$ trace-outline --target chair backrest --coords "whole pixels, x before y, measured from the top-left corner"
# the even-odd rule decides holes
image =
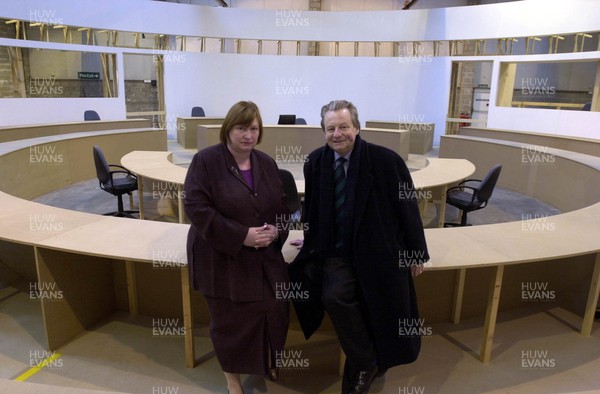
[[[287,197],[287,205],[291,213],[297,212],[300,208],[300,202],[294,178],[291,172],[287,170],[283,169],[279,169],[279,174],[283,184],[284,191]]]
[[[482,180],[479,187],[479,191],[477,195],[477,199],[482,203],[487,203],[491,197],[496,183],[499,177],[502,166],[499,163],[490,170]]]
[[[591,111],[591,104],[593,103],[589,102],[587,104],[586,102],[582,108],[582,111]]]
[[[283,115],[279,115],[278,125],[291,125],[295,124],[296,119],[296,115],[292,114],[281,114]]]
[[[101,149],[97,145],[93,145],[93,154],[97,177],[101,184],[105,184],[109,182],[110,178],[110,168]]]
[[[296,118],[295,123],[297,125],[306,125],[307,123],[305,119],[303,118]]]
[[[89,121],[100,120],[100,118],[97,112],[93,110],[86,110],[84,113],[84,119],[85,121]]]
[[[199,107],[197,106],[192,108],[191,115],[193,117],[205,117],[205,113],[202,107]]]

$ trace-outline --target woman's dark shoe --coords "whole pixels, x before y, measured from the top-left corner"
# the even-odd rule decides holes
[[[270,369],[268,374],[268,378],[273,382],[278,381],[279,377],[279,369],[277,368],[273,369]]]

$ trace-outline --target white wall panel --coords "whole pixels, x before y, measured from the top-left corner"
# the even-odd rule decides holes
[[[73,122],[85,121],[83,115],[85,110],[93,109],[98,113],[102,120],[122,120],[126,118],[125,111],[125,102],[124,98],[11,98],[0,100],[1,126],[37,124]]]
[[[141,0],[79,0],[75,2],[68,0],[24,0],[20,1],[4,1],[0,3],[0,17],[26,20],[47,18],[68,25],[150,33],[197,36],[318,41],[416,41],[516,37],[598,30],[598,1],[592,0],[531,0],[475,6],[399,11],[337,12],[315,12],[298,10],[294,13],[282,13],[282,9],[272,10],[212,7]]]
[[[293,113],[306,119],[309,124],[320,124],[320,107],[333,99],[348,99],[356,104],[363,127],[365,121],[374,119],[396,121],[406,116],[436,123],[436,132],[443,130],[447,104],[449,64],[447,59],[432,59],[427,63],[402,63],[395,59],[386,58],[308,57],[290,57],[261,55],[237,55],[189,54],[185,62],[165,64],[166,98],[171,121],[178,116],[187,116],[192,106],[202,106],[208,116],[222,116],[238,100],[253,100],[259,105],[265,123],[275,124],[281,113]],[[174,122],[170,122],[170,133],[174,134]]]

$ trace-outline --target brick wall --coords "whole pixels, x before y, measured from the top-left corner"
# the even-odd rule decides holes
[[[126,112],[131,112],[154,111],[158,110],[158,87],[152,85],[143,81],[133,80],[127,80],[125,83],[126,96],[127,100],[126,107]]]

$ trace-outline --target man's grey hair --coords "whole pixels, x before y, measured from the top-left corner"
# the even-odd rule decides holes
[[[332,111],[336,111],[344,109],[348,109],[350,113],[353,125],[357,130],[360,130],[360,125],[357,108],[351,102],[344,100],[334,100],[327,104],[322,107],[321,112],[321,126],[324,132],[325,131],[324,122],[324,117],[327,112]]]

